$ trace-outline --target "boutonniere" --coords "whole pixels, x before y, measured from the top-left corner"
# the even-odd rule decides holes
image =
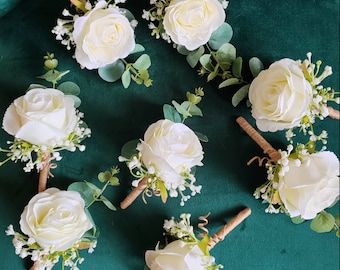
[[[14,137],[14,140],[6,142],[10,145],[8,149],[0,148],[0,151],[6,153],[7,157],[0,165],[10,161],[17,162],[19,161],[27,163],[23,171],[28,172],[35,168],[40,172],[39,186],[39,190],[45,190],[47,178],[51,175],[50,169],[55,168],[56,164],[49,163],[54,160],[57,161],[61,160],[60,151],[65,150],[73,152],[77,150],[84,151],[86,146],[82,144],[82,141],[91,136],[91,131],[87,126],[83,120],[84,115],[77,108],[81,102],[78,96],[80,92],[79,86],[73,82],[66,81],[59,84],[60,79],[70,71],[57,71],[58,60],[54,58],[54,54],[48,54],[44,58],[44,66],[49,71],[38,77],[52,83],[52,87],[48,87],[38,84],[31,84],[29,88],[24,95],[15,99],[5,112],[2,124],[3,128],[6,132]]]
[[[195,132],[183,123],[187,118],[195,115],[202,116],[202,112],[197,105],[201,100],[204,94],[203,89],[197,88],[194,93],[187,92],[187,100],[180,104],[173,100],[173,106],[168,104],[164,105],[163,110],[165,119],[161,119],[149,126],[144,135],[143,139],[131,141],[124,145],[119,160],[126,163],[132,175],[138,179],[131,184],[135,187],[132,191],[121,204],[121,208],[127,208],[136,198],[143,191],[143,198],[146,203],[144,195],[149,196],[155,195],[160,196],[164,204],[168,197],[181,197],[181,206],[191,197],[201,192],[201,185],[196,185],[196,180],[194,173],[196,166],[202,166],[203,152],[202,146],[199,140],[207,141],[207,137],[201,133]],[[185,195],[186,189],[189,189],[190,194]]]
[[[75,8],[73,13],[65,8],[62,13],[65,18],[57,20],[57,24],[52,31],[61,42],[69,50],[74,49],[74,57],[81,67],[91,70],[98,69],[99,76],[104,80],[108,82],[113,82],[121,79],[124,88],[128,88],[132,79],[138,84],[143,84],[148,88],[152,83],[148,71],[151,64],[150,58],[147,54],[143,54],[130,63],[134,55],[146,51],[142,45],[135,42],[135,34],[134,30],[137,25],[137,22],[132,13],[127,9],[119,7],[119,3],[125,3],[125,0],[119,0],[111,1],[99,0],[93,6],[89,1],[69,0]]]
[[[116,209],[108,199],[103,194],[108,185],[115,186],[119,185],[119,181],[116,175],[119,171],[115,166],[108,171],[99,173],[98,178],[100,182],[106,183],[100,188],[90,182],[75,182],[70,185],[67,190],[60,190],[54,187],[41,191],[30,199],[23,211],[20,218],[20,233],[15,231],[13,225],[9,225],[6,234],[13,237],[13,244],[15,248],[15,253],[22,258],[30,257],[34,263],[30,270],[39,270],[52,269],[57,262],[61,259],[62,269],[67,266],[73,269],[80,269],[76,266],[85,260],[80,256],[79,250],[83,249],[87,249],[89,253],[92,253],[97,244],[97,239],[99,236],[99,231],[88,209],[95,202],[100,201],[104,203],[109,209],[114,210]]]
[[[208,215],[200,217],[200,221],[204,221],[197,226],[205,232],[197,236],[195,235],[193,227],[190,222],[191,214],[182,214],[179,221],[174,218],[164,221],[164,227],[166,239],[165,245],[160,246],[159,242],[154,250],[147,250],[145,254],[146,268],[151,270],[158,269],[194,270],[210,270],[223,268],[223,266],[215,263],[215,258],[210,255],[210,251],[217,243],[221,241],[237,226],[250,215],[251,211],[249,208],[245,208],[236,216],[220,229],[220,230],[210,237],[208,229],[205,227],[208,223],[207,217],[208,217],[210,213]]]

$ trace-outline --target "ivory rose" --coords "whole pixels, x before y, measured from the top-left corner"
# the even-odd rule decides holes
[[[120,12],[118,8],[112,7],[107,7],[107,1],[100,0],[93,9],[89,11],[83,16],[77,18],[74,23],[73,39],[76,45],[75,56],[78,63],[88,69],[96,69],[112,63],[119,59],[126,58],[135,47],[134,31],[128,19]]]
[[[152,270],[166,269],[169,270],[205,270],[207,266],[214,262],[214,258],[211,256],[205,256],[197,244],[188,243],[181,240],[176,240],[167,245],[164,249],[148,250],[146,251],[145,256],[146,265]]]
[[[144,135],[144,139],[138,146],[143,164],[148,168],[153,166],[157,174],[164,182],[168,190],[169,189],[176,189],[179,185],[183,184],[184,179],[180,174],[191,169],[193,166],[202,166],[203,152],[199,139],[191,129],[182,123],[175,123],[166,119],[164,120],[160,120],[150,125]]]
[[[174,43],[184,46],[191,51],[208,42],[212,33],[220,27],[224,23],[226,15],[221,3],[217,0],[172,0],[167,8],[164,17],[163,23],[165,31],[170,37]]]
[[[85,203],[78,192],[72,191],[61,191],[56,188],[50,188],[42,192],[40,192],[31,199],[21,215],[20,223],[21,231],[25,234],[32,238],[43,248],[52,248],[56,251],[64,251],[72,247],[75,243],[79,241],[85,232],[92,228],[92,225],[84,210]]]
[[[305,78],[302,71],[299,67],[297,62],[290,59],[283,59],[273,63],[268,69],[261,72],[252,82],[249,89],[249,99],[252,105],[252,114],[256,121],[257,127],[262,131],[269,131],[273,132],[298,126],[303,118],[307,113],[312,100],[312,88],[310,84]]]
[[[50,88],[37,88],[28,91],[25,95],[15,99],[6,111],[3,120],[3,127],[5,131],[19,139],[26,141],[32,144],[39,145],[52,146],[61,141],[67,138],[70,133],[74,130],[77,123],[77,117],[74,102],[71,98],[65,96],[61,91]]]
[[[311,154],[307,154],[302,156],[301,164],[294,159],[288,158],[288,171],[285,172],[284,176],[280,178],[278,190],[280,197],[291,217],[301,216],[302,218],[307,220],[312,219],[320,212],[334,203],[339,195],[339,160],[333,152],[328,151],[324,151]]]

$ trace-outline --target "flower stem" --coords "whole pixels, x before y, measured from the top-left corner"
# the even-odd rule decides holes
[[[329,106],[327,108],[329,112],[329,115],[328,116],[334,119],[335,119],[339,120],[340,118],[340,111],[337,110]]]
[[[148,178],[149,177],[144,177],[138,184],[138,186],[133,189],[131,193],[127,195],[125,199],[121,202],[120,207],[123,209],[125,209],[131,205],[134,201],[146,187],[147,186]]]
[[[47,182],[50,172],[50,153],[49,151],[45,151],[42,155],[43,155],[42,160],[43,167],[40,171],[39,176],[38,191],[39,193],[46,190]]]
[[[243,117],[239,117],[235,120],[245,132],[264,150],[264,153],[268,154],[271,159],[276,163],[281,157],[281,154],[268,143]]]
[[[225,236],[228,234],[244,220],[251,214],[251,210],[250,208],[246,208],[241,211],[231,220],[225,225],[216,233],[212,236],[210,237],[210,241],[208,245],[209,250],[210,250],[220,241],[224,240]]]

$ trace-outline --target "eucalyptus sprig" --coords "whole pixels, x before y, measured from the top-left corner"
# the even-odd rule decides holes
[[[202,87],[197,87],[199,88],[195,88],[194,93],[188,91],[186,94],[187,100],[179,104],[177,101],[173,100],[172,103],[173,106],[166,104],[163,105],[163,110],[164,118],[176,123],[183,123],[188,117],[197,116],[203,116],[202,110],[197,106],[201,101],[203,96],[204,96],[204,92]],[[202,133],[194,131],[200,140],[204,142],[208,142],[208,137]]]

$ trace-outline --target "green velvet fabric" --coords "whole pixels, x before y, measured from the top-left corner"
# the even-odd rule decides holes
[[[63,158],[53,172],[55,177],[49,179],[48,186],[64,189],[74,181],[96,181],[98,172],[105,170],[114,165],[119,165],[121,185],[107,190],[105,194],[118,207],[121,200],[130,192],[132,179],[124,163],[117,162],[122,145],[129,140],[141,138],[149,125],[162,117],[162,104],[184,100],[186,92],[200,86],[206,90],[201,106],[205,117],[187,120],[187,125],[209,136],[209,142],[204,144],[204,166],[197,169],[196,175],[198,183],[203,185],[201,193],[192,198],[181,208],[179,198],[170,198],[164,205],[159,197],[148,198],[145,205],[140,196],[129,209],[112,212],[99,204],[89,208],[101,232],[94,254],[81,253],[86,260],[79,267],[85,270],[104,269],[135,270],[144,268],[144,254],[147,249],[153,249],[159,241],[163,241],[163,220],[173,216],[177,217],[184,212],[192,214],[192,224],[197,224],[199,216],[211,212],[208,228],[212,234],[246,205],[252,209],[252,215],[213,249],[210,253],[227,269],[260,270],[302,270],[339,269],[339,242],[334,233],[318,234],[309,229],[310,222],[294,225],[285,214],[268,214],[264,212],[266,205],[252,196],[254,189],[264,182],[266,177],[265,168],[254,164],[247,166],[247,161],[255,155],[264,156],[260,148],[235,123],[236,116],[242,115],[254,125],[249,108],[242,104],[235,108],[231,105],[231,90],[218,90],[216,82],[207,83],[206,78],[198,76],[196,70],[189,67],[184,57],[180,55],[166,42],[152,38],[146,22],[141,19],[142,9],[149,7],[149,0],[128,0],[126,5],[135,15],[139,22],[136,32],[136,41],[144,45],[153,62],[149,72],[154,81],[152,87],[147,88],[133,84],[126,90],[119,83],[106,83],[99,78],[96,71],[82,70],[72,57],[72,52],[66,50],[55,38],[51,31],[63,9],[69,6],[69,1],[22,1],[10,12],[0,19],[0,112],[2,116],[13,99],[23,95],[30,83],[44,83],[36,77],[43,73],[43,57],[47,52],[54,52],[60,63],[60,69],[72,70],[65,78],[77,82],[81,88],[82,103],[80,110],[85,113],[85,121],[92,130],[92,137],[85,141],[86,152],[62,152]],[[271,63],[282,58],[305,59],[305,54],[311,50],[315,60],[320,59],[326,64],[332,66],[334,75],[324,80],[324,84],[339,90],[339,0],[261,0],[257,1],[231,0],[227,12],[227,20],[235,30],[232,42],[246,63],[253,55],[262,59],[266,67]],[[32,262],[15,255],[11,237],[5,235],[5,230],[10,223],[18,230],[20,215],[24,207],[37,190],[38,173],[24,173],[22,163],[7,163],[0,167],[0,269],[28,269]],[[339,156],[339,120],[326,119],[317,125],[318,129],[326,128],[329,134],[328,147]],[[263,133],[264,137],[277,148],[285,148],[286,141],[283,133]],[[7,148],[6,141],[12,139],[4,130],[0,130],[0,147]],[[339,211],[339,203],[331,209],[334,213]],[[54,269],[61,269],[60,263]]]

